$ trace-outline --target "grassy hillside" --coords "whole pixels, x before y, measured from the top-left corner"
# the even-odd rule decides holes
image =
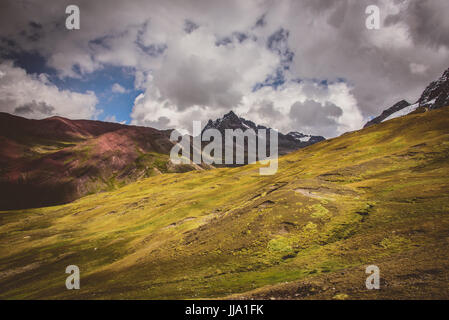
[[[272,297],[291,298],[448,298],[449,234],[449,108],[400,118],[312,146],[281,158],[278,173],[273,176],[260,176],[257,165],[234,168],[154,176],[113,191],[92,195],[63,206],[0,213],[0,298],[70,299],[137,298],[163,299],[168,298]],[[381,268],[382,290],[372,292],[365,289],[365,265],[376,264]],[[81,273],[81,291],[65,290],[65,267],[72,264],[79,266]]]

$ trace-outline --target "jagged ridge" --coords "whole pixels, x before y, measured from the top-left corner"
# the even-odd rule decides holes
[[[230,111],[221,118],[214,120],[216,121],[209,120],[206,126],[204,127],[203,132],[208,129],[216,129],[224,135],[226,129],[234,129],[232,130],[240,129],[244,131],[248,129],[253,129],[255,132],[259,129],[271,129],[264,126],[258,125],[251,121],[238,116],[232,111]],[[278,132],[278,138],[279,154],[284,155],[294,151],[314,144],[321,141],[325,140],[325,138],[321,136],[306,135],[299,132],[291,132],[286,135]]]

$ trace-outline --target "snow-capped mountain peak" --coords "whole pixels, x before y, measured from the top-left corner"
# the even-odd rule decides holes
[[[203,132],[208,129],[218,129],[223,135],[226,129],[234,129],[232,130],[240,129],[245,132],[246,130],[251,129],[257,132],[258,129],[271,129],[264,126],[258,125],[251,121],[238,116],[232,111],[231,111],[215,121],[209,120],[206,126],[204,127]],[[325,138],[320,136],[305,135],[305,134],[298,132],[290,132],[289,134],[285,135],[279,132],[278,136],[279,154],[285,154],[293,151],[316,143],[325,140]]]

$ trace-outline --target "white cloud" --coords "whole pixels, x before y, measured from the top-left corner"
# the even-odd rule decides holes
[[[126,124],[126,121],[120,121],[122,122],[117,121],[116,116],[114,115],[109,115],[104,118],[105,123],[106,122],[111,122],[115,123]]]
[[[127,92],[127,91],[124,87],[117,83],[114,83],[112,86],[111,90],[112,92],[122,94]]]
[[[38,76],[27,74],[23,69],[16,67],[10,62],[2,62],[0,66],[0,105],[1,111],[26,117],[38,119],[56,115],[62,116],[74,119],[90,119],[95,117],[101,112],[95,108],[98,102],[96,95],[92,92],[78,93],[67,90],[60,90],[54,85],[50,83],[46,76],[42,74]]]

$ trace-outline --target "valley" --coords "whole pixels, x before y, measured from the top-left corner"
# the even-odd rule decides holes
[[[0,299],[193,299],[210,298],[317,299],[401,299],[420,298],[447,299],[449,224],[449,107],[427,112],[415,113],[321,142],[281,157],[277,175],[260,177],[258,165],[157,175],[142,179],[117,189],[86,196],[67,204],[50,207],[0,212]],[[381,268],[381,290],[366,291],[364,268],[373,263]],[[68,291],[65,287],[65,267],[72,264],[79,266],[81,273],[81,290]]]

